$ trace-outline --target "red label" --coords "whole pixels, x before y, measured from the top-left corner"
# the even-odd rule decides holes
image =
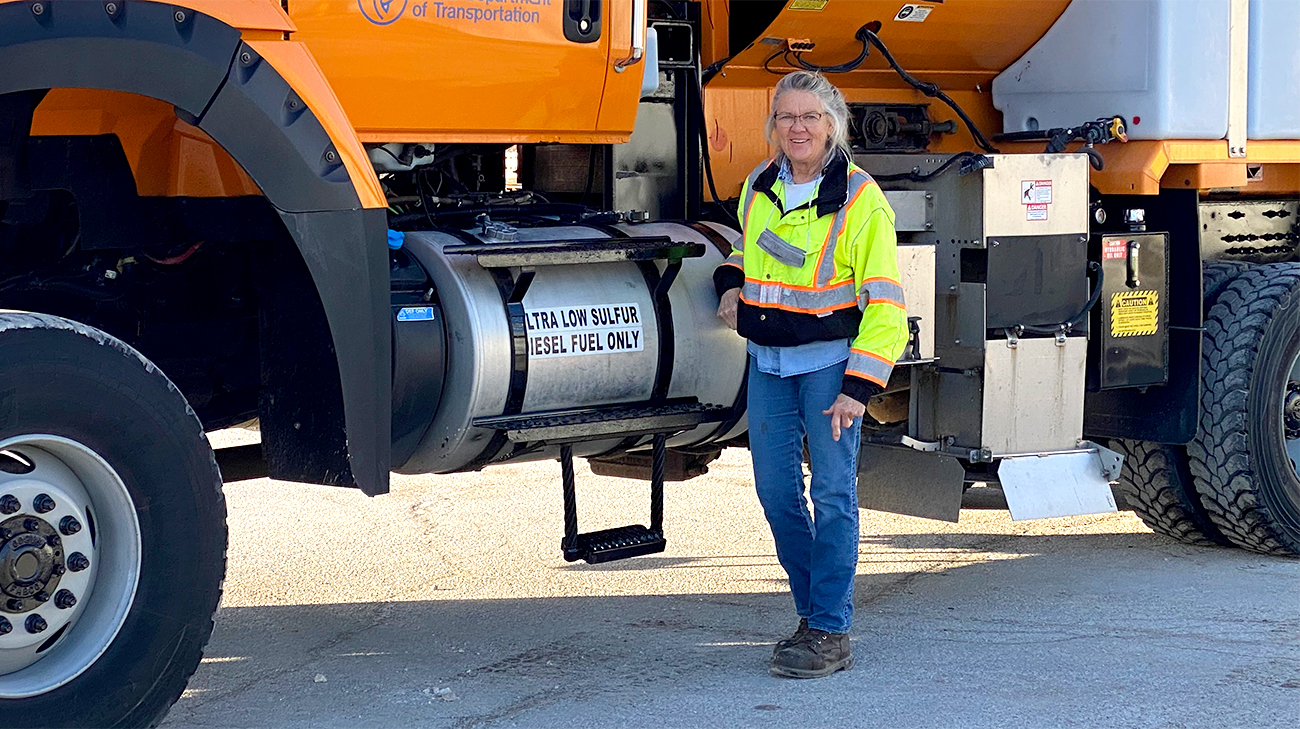
[[[1109,260],[1122,259],[1126,258],[1128,241],[1120,239],[1114,239],[1112,240],[1105,240],[1103,244],[1103,260]]]

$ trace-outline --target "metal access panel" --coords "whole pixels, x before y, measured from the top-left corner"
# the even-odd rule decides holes
[[[1084,155],[997,155],[994,166],[983,171],[984,197],[983,216],[985,237],[1012,236],[1086,235],[1089,229],[1089,169],[1087,159]]]
[[[897,259],[908,317],[919,317],[920,346],[915,358],[924,360],[934,358],[935,320],[935,245],[898,245],[897,250]]]
[[[1168,384],[1169,378],[1169,298],[1168,235],[1163,233],[1101,235],[1100,245],[1103,275],[1103,292],[1098,304],[1101,321],[1098,349],[1100,364],[1098,376],[1100,390]]]
[[[1068,450],[1076,448],[1082,437],[1083,407],[1087,346],[1085,337],[1068,337],[1059,342],[1056,338],[1021,339],[1012,347],[1008,341],[988,340],[985,355],[982,446],[995,456]]]

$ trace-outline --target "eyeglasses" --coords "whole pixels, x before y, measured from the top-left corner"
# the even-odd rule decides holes
[[[774,119],[777,125],[783,128],[789,128],[793,126],[796,120],[806,127],[814,126],[822,120],[824,114],[817,112],[812,112],[797,116],[787,113],[779,113],[774,115]]]

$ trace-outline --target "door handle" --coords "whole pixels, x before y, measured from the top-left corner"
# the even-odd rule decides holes
[[[646,6],[647,0],[632,0],[631,54],[626,58],[615,61],[614,70],[621,74],[627,67],[637,64],[644,58],[646,41],[646,25],[642,20],[646,14]]]

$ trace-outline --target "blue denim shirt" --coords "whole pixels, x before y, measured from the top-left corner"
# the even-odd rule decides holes
[[[816,371],[847,360],[850,352],[850,341],[846,338],[838,340],[820,341],[790,347],[776,347],[759,345],[748,342],[748,353],[755,358],[758,369],[764,373],[785,377]],[[793,184],[793,176],[789,161],[783,158],[777,178],[787,185]],[[800,199],[787,198],[782,202],[786,210],[796,207],[815,195],[816,184]],[[815,182],[821,182],[819,177]]]

